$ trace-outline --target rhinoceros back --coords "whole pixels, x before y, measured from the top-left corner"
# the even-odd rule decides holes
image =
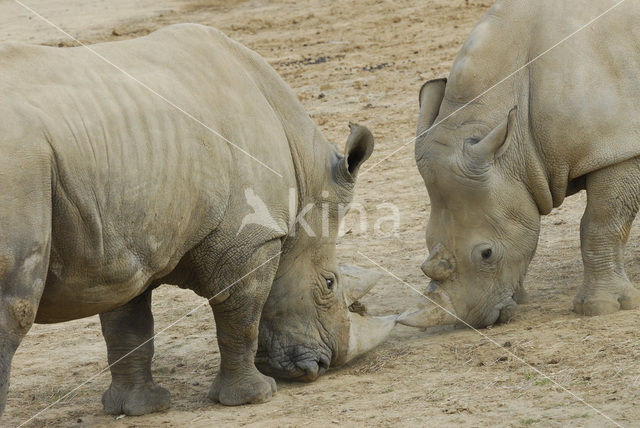
[[[552,166],[558,169],[556,175],[566,175],[571,180],[607,166],[640,156],[640,102],[640,34],[637,30],[637,23],[640,19],[640,5],[636,2],[623,3],[590,25],[583,27],[591,20],[603,13],[616,2],[589,0],[576,9],[572,1],[557,2],[547,1],[534,4],[537,11],[530,56],[536,56],[574,32],[578,32],[534,62],[530,68],[530,115],[534,134]]]
[[[536,153],[541,153],[551,176],[555,206],[562,202],[569,182],[593,171],[640,156],[640,102],[640,34],[636,29],[640,16],[640,5],[636,2],[625,2],[602,16],[616,1],[584,0],[577,9],[575,1],[542,0],[533,2],[502,0],[496,2],[474,29],[456,59],[450,75],[445,97],[438,120],[446,118],[450,127],[481,120],[491,130],[503,121],[512,107],[519,106],[519,126],[527,137],[522,144],[536,144]],[[465,138],[460,138],[457,144],[462,145]]]
[[[181,24],[140,39],[91,46],[92,52],[83,47],[64,49],[11,44],[0,47],[1,73],[8,78],[0,83],[1,93],[6,96],[0,103],[5,116],[2,144],[33,145],[34,150],[48,150],[54,179],[52,247],[48,279],[38,316],[38,321],[60,321],[98,313],[124,303],[142,291],[154,279],[166,275],[189,249],[220,225],[238,186],[270,186],[282,179],[252,159],[251,155],[288,178],[292,175],[287,141],[279,121],[247,70],[245,56],[254,55],[215,30],[200,26]]]

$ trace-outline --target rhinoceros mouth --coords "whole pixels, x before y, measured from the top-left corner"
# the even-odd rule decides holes
[[[303,349],[299,346],[295,346],[287,352],[281,353],[274,355],[268,352],[258,352],[255,361],[256,367],[264,374],[282,379],[286,379],[307,382],[313,381],[323,374],[329,369],[331,358],[330,353],[307,349]]]

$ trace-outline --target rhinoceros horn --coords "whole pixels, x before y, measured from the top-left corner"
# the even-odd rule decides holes
[[[344,285],[345,298],[348,306],[349,306],[367,294],[375,285],[382,275],[377,270],[366,269],[351,265],[340,265],[340,271]]]
[[[350,330],[349,342],[345,362],[348,362],[356,357],[365,353],[381,344],[389,335],[396,323],[398,315],[392,315],[379,317],[366,315],[361,315],[357,313],[349,312]]]
[[[431,283],[425,295],[428,301],[422,306],[404,313],[397,318],[397,323],[413,327],[424,328],[439,326],[454,325],[458,319],[454,308],[448,295],[433,283]]]
[[[388,336],[396,323],[397,315],[392,315],[379,317],[375,316],[365,315],[353,312],[349,312],[349,338],[348,347],[344,362],[351,360],[356,357],[367,352],[382,343]],[[377,271],[350,265],[342,265],[340,269],[344,286],[345,301],[349,306],[364,296],[370,291],[380,278],[381,274]]]
[[[426,275],[430,278],[437,281],[444,281],[449,278],[454,271],[455,267],[455,258],[445,247],[440,244],[436,244],[423,264],[421,268]]]

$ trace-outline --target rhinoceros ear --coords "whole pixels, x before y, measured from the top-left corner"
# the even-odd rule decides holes
[[[339,181],[354,182],[360,167],[372,154],[374,147],[374,139],[372,134],[366,127],[351,123],[349,125],[351,131],[346,144],[344,158],[340,159],[334,167],[334,177]]]
[[[467,165],[474,169],[486,169],[491,162],[501,156],[506,150],[511,140],[517,115],[517,105],[509,111],[507,118],[480,141],[469,140],[465,141],[463,152],[465,159]]]
[[[440,79],[430,80],[423,85],[420,91],[419,98],[420,111],[418,121],[417,134],[418,136],[426,132],[433,124],[438,115],[444,96],[447,80],[445,77]]]

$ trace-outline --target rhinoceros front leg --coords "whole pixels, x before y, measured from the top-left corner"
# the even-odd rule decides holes
[[[26,159],[13,153],[9,146],[9,151],[0,156],[0,400],[0,415],[4,411],[9,384],[11,362],[17,348],[35,320],[45,286],[48,268],[51,245],[51,202],[47,183],[51,183],[51,178],[41,175],[42,171],[50,171],[39,163],[43,156],[25,155]],[[26,148],[23,153],[30,153]]]
[[[3,412],[5,407],[9,385],[11,362],[19,344],[33,324],[44,287],[48,262],[48,244],[34,244],[34,252],[29,255],[22,254],[18,257],[13,257],[2,251],[2,240],[0,236],[0,416]]]
[[[151,308],[151,298],[152,293],[150,289],[128,303],[111,311],[100,314],[103,335],[107,344],[108,358],[113,382],[103,395],[102,402],[106,413],[111,414],[141,415],[162,410],[168,408],[170,403],[170,395],[169,391],[159,386],[153,381],[151,371],[151,362],[154,352],[153,336],[154,332],[154,326]]]
[[[276,392],[276,384],[273,378],[264,375],[258,371],[255,365],[255,357],[257,350],[259,325],[262,309],[267,298],[278,267],[280,243],[276,242],[265,246],[255,252],[249,263],[245,264],[242,269],[234,269],[236,279],[231,281],[228,296],[224,301],[217,303],[219,299],[212,299],[211,304],[216,323],[217,335],[221,358],[220,367],[209,392],[209,398],[225,405],[239,405],[247,403],[258,403],[266,401]]]
[[[598,315],[610,313],[623,309],[632,309],[640,306],[640,292],[632,285],[627,277],[624,266],[624,251],[631,226],[640,205],[640,160],[634,159],[591,173],[586,177],[587,205],[581,224],[581,247],[584,266],[584,281],[581,289],[574,300],[574,311],[587,315]]]

